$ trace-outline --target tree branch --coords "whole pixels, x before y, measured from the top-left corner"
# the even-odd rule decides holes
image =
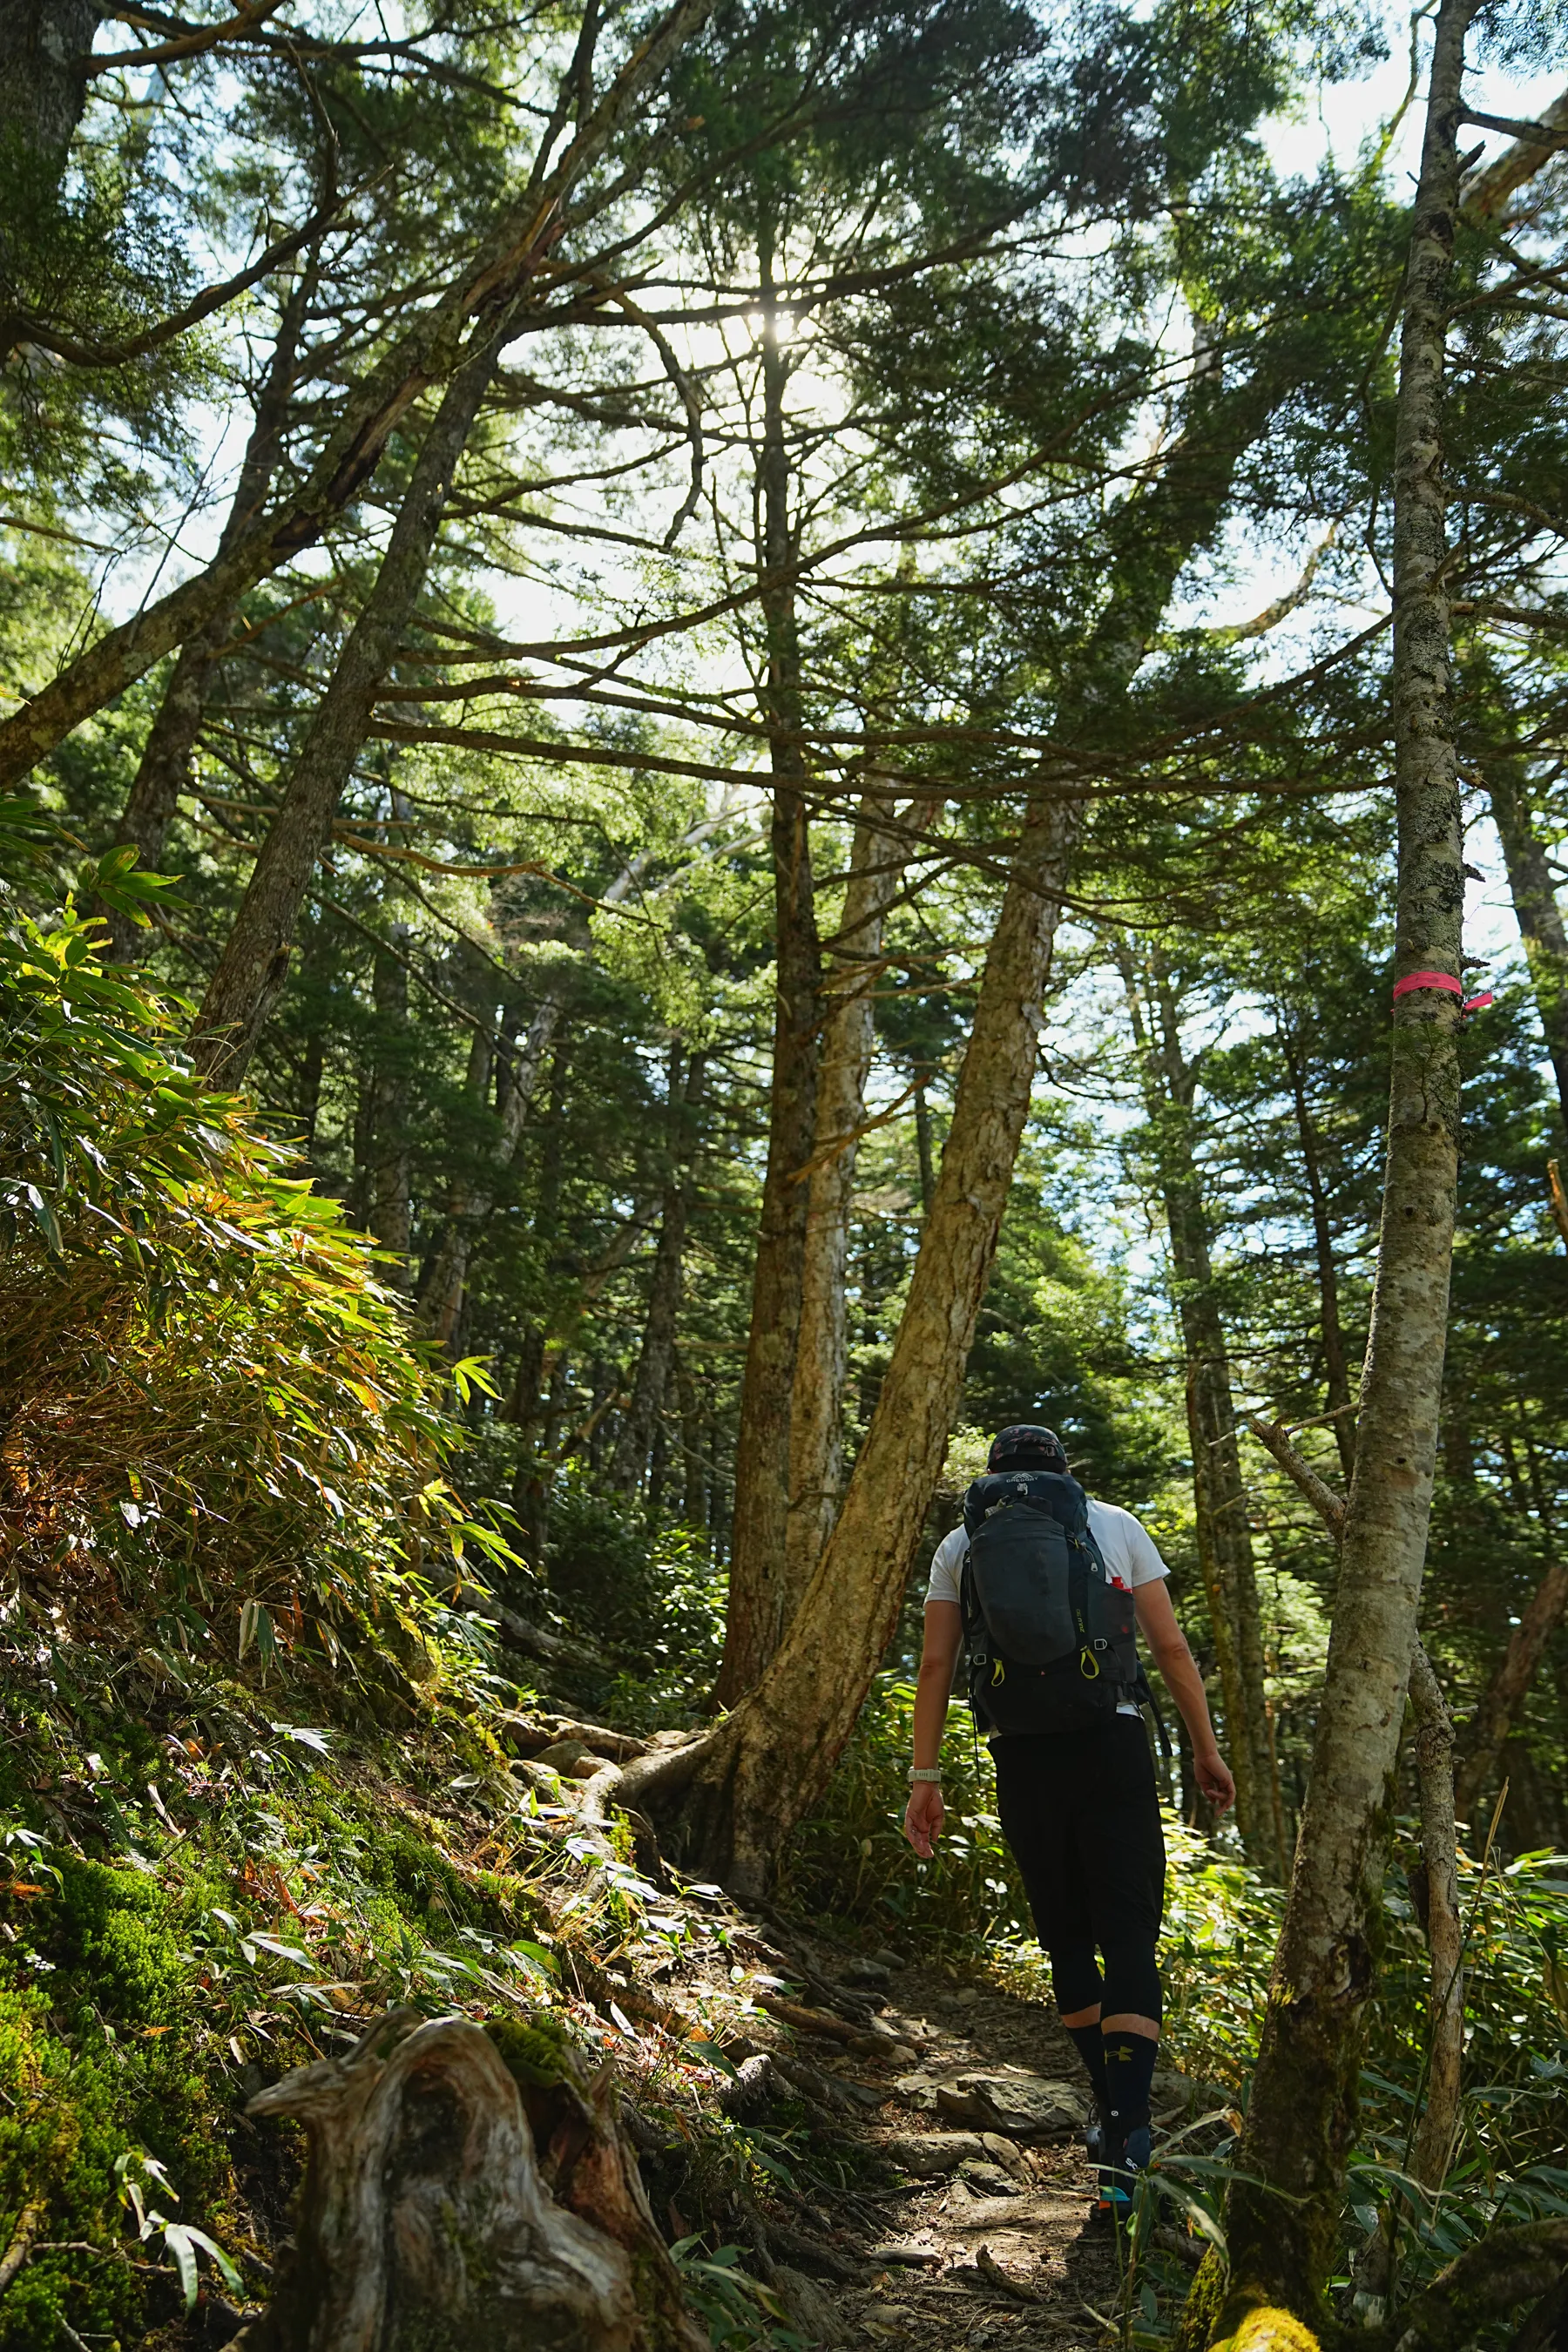
[[[242,9],[235,16],[211,26],[196,26],[154,45],[90,57],[85,63],[85,78],[90,79],[123,67],[141,67],[168,63],[203,53],[225,42],[242,38],[277,12],[283,0],[260,0],[260,5]]]
[[[1337,1544],[1342,1539],[1347,1505],[1291,1445],[1286,1428],[1258,1415],[1247,1415],[1245,1423],[1313,1507]]]
[[[116,343],[88,343],[64,333],[36,314],[15,310],[0,315],[0,362],[23,344],[32,344],[79,367],[112,368],[146,356],[176,338],[272,273],[314,238],[350,200],[334,196],[297,229],[273,245],[242,272],[219,284],[206,288],[181,310],[145,332]]]

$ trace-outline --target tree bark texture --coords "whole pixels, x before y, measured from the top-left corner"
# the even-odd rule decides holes
[[[715,1735],[680,1805],[679,1835],[686,1853],[742,1895],[767,1886],[782,1844],[827,1782],[899,1617],[909,1566],[943,1459],[978,1311],[991,1268],[1035,1075],[1041,1010],[1066,877],[1081,821],[1081,803],[1043,796],[1029,807],[989,954],[960,1076],[950,1132],[891,1360],[836,1526],[796,1616],[762,1681]]]
[[[791,1473],[791,1405],[800,1318],[810,1194],[800,1175],[812,1155],[820,1050],[821,966],[816,919],[806,790],[808,777],[801,745],[801,666],[793,569],[798,548],[790,512],[790,467],[783,412],[788,364],[776,331],[771,225],[765,215],[758,245],[763,301],[763,439],[758,459],[760,601],[766,635],[766,664],[762,699],[773,781],[771,844],[774,889],[776,982],[767,1149],[735,1453],[735,1482],[725,1643],[715,1694],[727,1706],[755,1684],[782,1640],[790,1612],[785,1556]]]
[[[0,787],[16,782],[73,730],[260,581],[316,542],[359,496],[374,474],[391,437],[427,389],[466,371],[479,352],[498,350],[514,336],[531,301],[530,280],[548,245],[565,197],[604,151],[635,105],[710,13],[712,0],[679,0],[630,56],[555,165],[540,173],[494,223],[460,280],[431,305],[352,393],[305,487],[197,573],[100,638],[0,726]]]
[[[1489,803],[1503,850],[1512,903],[1523,941],[1536,1003],[1556,1083],[1559,1109],[1564,1129],[1568,1130],[1568,938],[1544,846],[1536,830],[1525,763],[1521,757],[1510,757],[1489,765],[1487,776]]]
[[[301,2122],[310,2148],[295,2244],[280,2270],[270,2305],[237,2337],[237,2352],[440,2352],[440,2347],[481,2345],[495,2352],[699,2352],[705,2340],[684,2312],[678,2275],[651,2218],[607,2074],[590,2081],[543,2032],[513,2026],[515,2074],[496,2039],[461,2015],[428,2020],[401,2010],[373,2024],[351,2055],[299,2068],[250,2102],[251,2116]]]
[[[1454,1763],[1455,1728],[1440,1683],[1419,1640],[1412,1657],[1410,1694],[1415,1718],[1415,1744],[1426,1895],[1425,1927],[1430,1962],[1426,2042],[1427,2075],[1426,2099],[1415,2141],[1412,2166],[1415,2179],[1435,2195],[1446,2179],[1459,2124],[1464,2024],[1463,1934],[1458,1882]]]
[[[1333,1237],[1322,1173],[1320,1141],[1306,1089],[1306,1063],[1300,1037],[1282,1023],[1279,1034],[1281,1052],[1288,1071],[1310,1212],[1320,1301],[1320,1327],[1322,1341],[1328,1410],[1347,1488],[1353,1474],[1355,1453],[1354,1416],[1340,1307]]]
[[[1186,1364],[1186,1407],[1192,1455],[1196,1538],[1220,1678],[1227,1743],[1237,1788],[1237,1815],[1248,1857],[1278,1877],[1285,1872],[1283,1825],[1268,1728],[1257,1580],[1225,1330],[1215,1286],[1207,1212],[1192,1137],[1197,1067],[1184,1055],[1175,995],[1163,969],[1153,970],[1147,1021],[1131,959],[1123,960],[1123,976],[1144,1074],[1145,1104],[1153,1135]]]
[[[1376,1979],[1381,1889],[1394,1772],[1416,1622],[1435,1469],[1456,1203],[1459,1115],[1458,996],[1443,989],[1415,989],[1394,1000],[1385,1186],[1357,1450],[1311,1773],[1249,2109],[1227,2208],[1231,2271],[1223,2319],[1230,2329],[1255,2305],[1283,2305],[1310,2325],[1320,2323],[1352,2132],[1364,2011]],[[1452,727],[1442,417],[1447,300],[1452,263],[1465,40],[1475,0],[1443,0],[1435,26],[1426,121],[1405,292],[1394,457],[1393,717],[1398,849],[1395,976],[1436,971],[1459,982],[1463,888],[1460,808]]]
[[[1480,1699],[1461,1741],[1462,1759],[1457,1780],[1456,1802],[1458,1818],[1468,1824],[1495,1772],[1501,1750],[1546,1649],[1568,1613],[1568,1563],[1551,1563],[1512,1633],[1503,1656]]]
[[[669,1082],[669,1162],[642,1339],[626,1409],[623,1414],[609,1470],[608,1484],[621,1494],[634,1494],[647,1465],[650,1444],[663,1410],[674,1362],[676,1329],[680,1304],[685,1248],[694,1183],[692,1161],[696,1142],[696,1123],[705,1082],[706,1055],[690,1055],[682,1084],[679,1049],[671,1054]]]
[[[847,1369],[848,1238],[858,1134],[866,1119],[866,1090],[875,1045],[874,990],[880,974],[884,919],[901,884],[908,853],[892,793],[878,789],[862,797],[852,842],[849,877],[838,931],[826,947],[823,992],[826,1003],[816,1109],[808,1200],[800,1317],[790,1413],[790,1485],[785,1556],[784,1618],[793,1618],[832,1531],[841,1498],[844,1476],[842,1429]]]
[[[364,740],[376,698],[395,659],[420,593],[454,477],[493,370],[495,352],[488,343],[452,378],[423,443],[376,578],[311,723],[283,801],[258,854],[249,886],[191,1033],[192,1058],[214,1082],[232,1087],[242,1081],[267,1018],[286,980],[295,925],[342,790]]]
[[[85,105],[87,60],[103,12],[94,0],[0,0],[0,161],[9,147],[15,158],[30,163],[55,180],[64,168],[67,152]]]
[[[149,734],[114,836],[114,845],[135,847],[142,868],[157,871],[163,854],[166,835],[189,778],[217,656],[232,634],[237,609],[231,604],[219,609],[183,644]],[[217,551],[221,559],[253,529],[269,494],[280,449],[301,331],[314,273],[303,271],[283,304],[267,376],[258,393],[252,429]],[[125,913],[110,910],[108,958],[123,961],[134,954],[142,931]]]

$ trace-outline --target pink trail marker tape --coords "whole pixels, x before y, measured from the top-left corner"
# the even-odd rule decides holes
[[[1463,984],[1449,974],[1435,971],[1421,971],[1405,976],[1394,984],[1392,995],[1395,999],[1419,989],[1436,989],[1463,997]],[[1482,1008],[1494,1003],[1492,993],[1489,991],[1463,1001],[1461,1009],[1465,1012]]]

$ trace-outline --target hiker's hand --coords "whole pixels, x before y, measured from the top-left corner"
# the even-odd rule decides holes
[[[1198,1786],[1204,1796],[1221,1816],[1230,1810],[1236,1800],[1236,1787],[1234,1779],[1217,1748],[1214,1748],[1194,1757],[1194,1764]]]
[[[917,1782],[911,1789],[904,1820],[904,1832],[913,1850],[922,1858],[931,1858],[935,1841],[941,1835],[945,1819],[940,1784],[932,1782]]]

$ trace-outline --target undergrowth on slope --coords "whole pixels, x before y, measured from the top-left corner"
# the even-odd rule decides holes
[[[376,1681],[380,1649],[416,1650],[439,1602],[460,1593],[467,1559],[509,1560],[499,1532],[464,1509],[447,1477],[457,1441],[436,1370],[336,1202],[316,1198],[239,1101],[206,1091],[173,1046],[181,1008],[98,959],[98,929],[69,901],[55,919],[0,921],[0,1593],[10,1621],[112,1652],[130,1644],[216,1664],[304,1647],[333,1673]],[[461,1638],[478,1672],[468,1620],[450,1614],[441,1627],[453,1672]]]

